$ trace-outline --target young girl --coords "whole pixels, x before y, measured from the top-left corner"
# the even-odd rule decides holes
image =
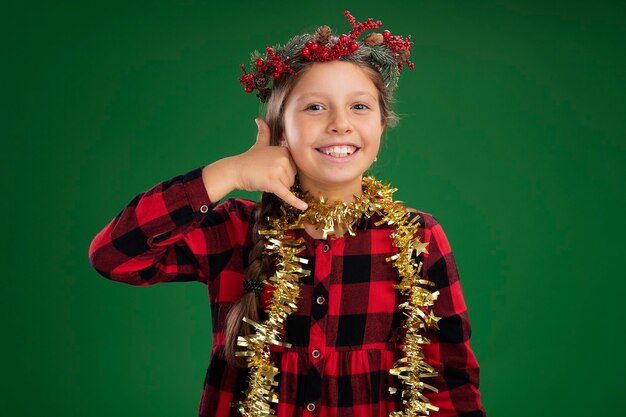
[[[432,215],[408,208],[392,199],[393,189],[364,174],[376,159],[383,131],[396,121],[389,102],[404,63],[413,68],[409,58],[411,41],[388,31],[376,32],[381,24],[370,19],[359,23],[346,11],[352,31],[336,37],[326,25],[311,34],[298,35],[279,48],[266,47],[267,55],[254,55],[251,74],[245,70],[240,82],[266,104],[265,120],[259,118],[256,142],[247,152],[220,160],[166,181],[135,197],[94,239],[89,250],[91,264],[102,276],[133,285],[150,285],[163,282],[200,281],[208,285],[213,324],[213,349],[199,410],[199,416],[359,416],[484,416],[478,389],[479,367],[469,345],[470,326],[453,256],[443,230]],[[263,191],[260,203],[233,198],[217,203],[235,189]]]

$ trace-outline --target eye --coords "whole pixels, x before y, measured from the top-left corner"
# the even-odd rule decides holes
[[[357,110],[364,110],[369,109],[369,105],[368,107],[367,105],[362,103],[357,103],[359,104],[355,104],[354,107]]]
[[[318,104],[311,104],[306,107],[306,111],[307,110],[317,111],[322,109],[322,106]]]

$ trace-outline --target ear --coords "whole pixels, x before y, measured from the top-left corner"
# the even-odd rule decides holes
[[[288,143],[286,139],[285,138],[284,134],[283,134],[280,141],[280,146],[288,148]]]

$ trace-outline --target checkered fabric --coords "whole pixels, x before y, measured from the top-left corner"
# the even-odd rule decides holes
[[[387,225],[374,226],[375,218],[357,228],[356,235],[327,241],[314,239],[302,230],[294,232],[305,239],[305,250],[301,256],[308,259],[312,274],[303,281],[297,312],[291,315],[286,324],[286,340],[293,345],[291,349],[273,348],[273,359],[280,369],[278,416],[363,417],[382,417],[402,407],[399,394],[391,395],[387,388],[402,385],[388,373],[394,361],[402,356],[397,335],[403,316],[397,307],[403,299],[391,286],[399,281],[397,271],[384,259],[394,253]],[[247,370],[228,366],[223,358],[224,320],[229,307],[244,293],[243,278],[251,242],[251,222],[257,203],[242,199],[228,199],[219,205],[209,200],[201,175],[201,167],[159,184],[135,197],[92,241],[89,250],[90,261],[98,272],[109,279],[133,285],[144,286],[166,282],[200,281],[207,284],[212,313],[213,349],[199,409],[199,417],[234,417],[240,414],[230,403],[242,400],[247,384]],[[440,294],[434,308],[441,329],[428,334],[433,343],[423,346],[426,360],[440,375],[424,381],[438,388],[438,393],[425,392],[427,396],[440,410],[435,416],[485,416],[479,393],[479,367],[469,343],[471,329],[454,259],[444,232],[432,215],[418,211],[422,241],[428,242],[428,254],[422,254],[424,277],[434,282]],[[267,292],[261,298],[267,302]]]

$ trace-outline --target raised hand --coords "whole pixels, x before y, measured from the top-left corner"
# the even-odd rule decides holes
[[[270,128],[262,118],[256,118],[258,130],[255,144],[247,151],[238,155],[220,160],[208,166],[203,169],[203,177],[207,190],[212,201],[217,201],[234,189],[269,192],[273,193],[290,205],[302,210],[307,208],[306,203],[295,196],[290,189],[295,180],[297,169],[289,151],[286,147],[270,145]]]

